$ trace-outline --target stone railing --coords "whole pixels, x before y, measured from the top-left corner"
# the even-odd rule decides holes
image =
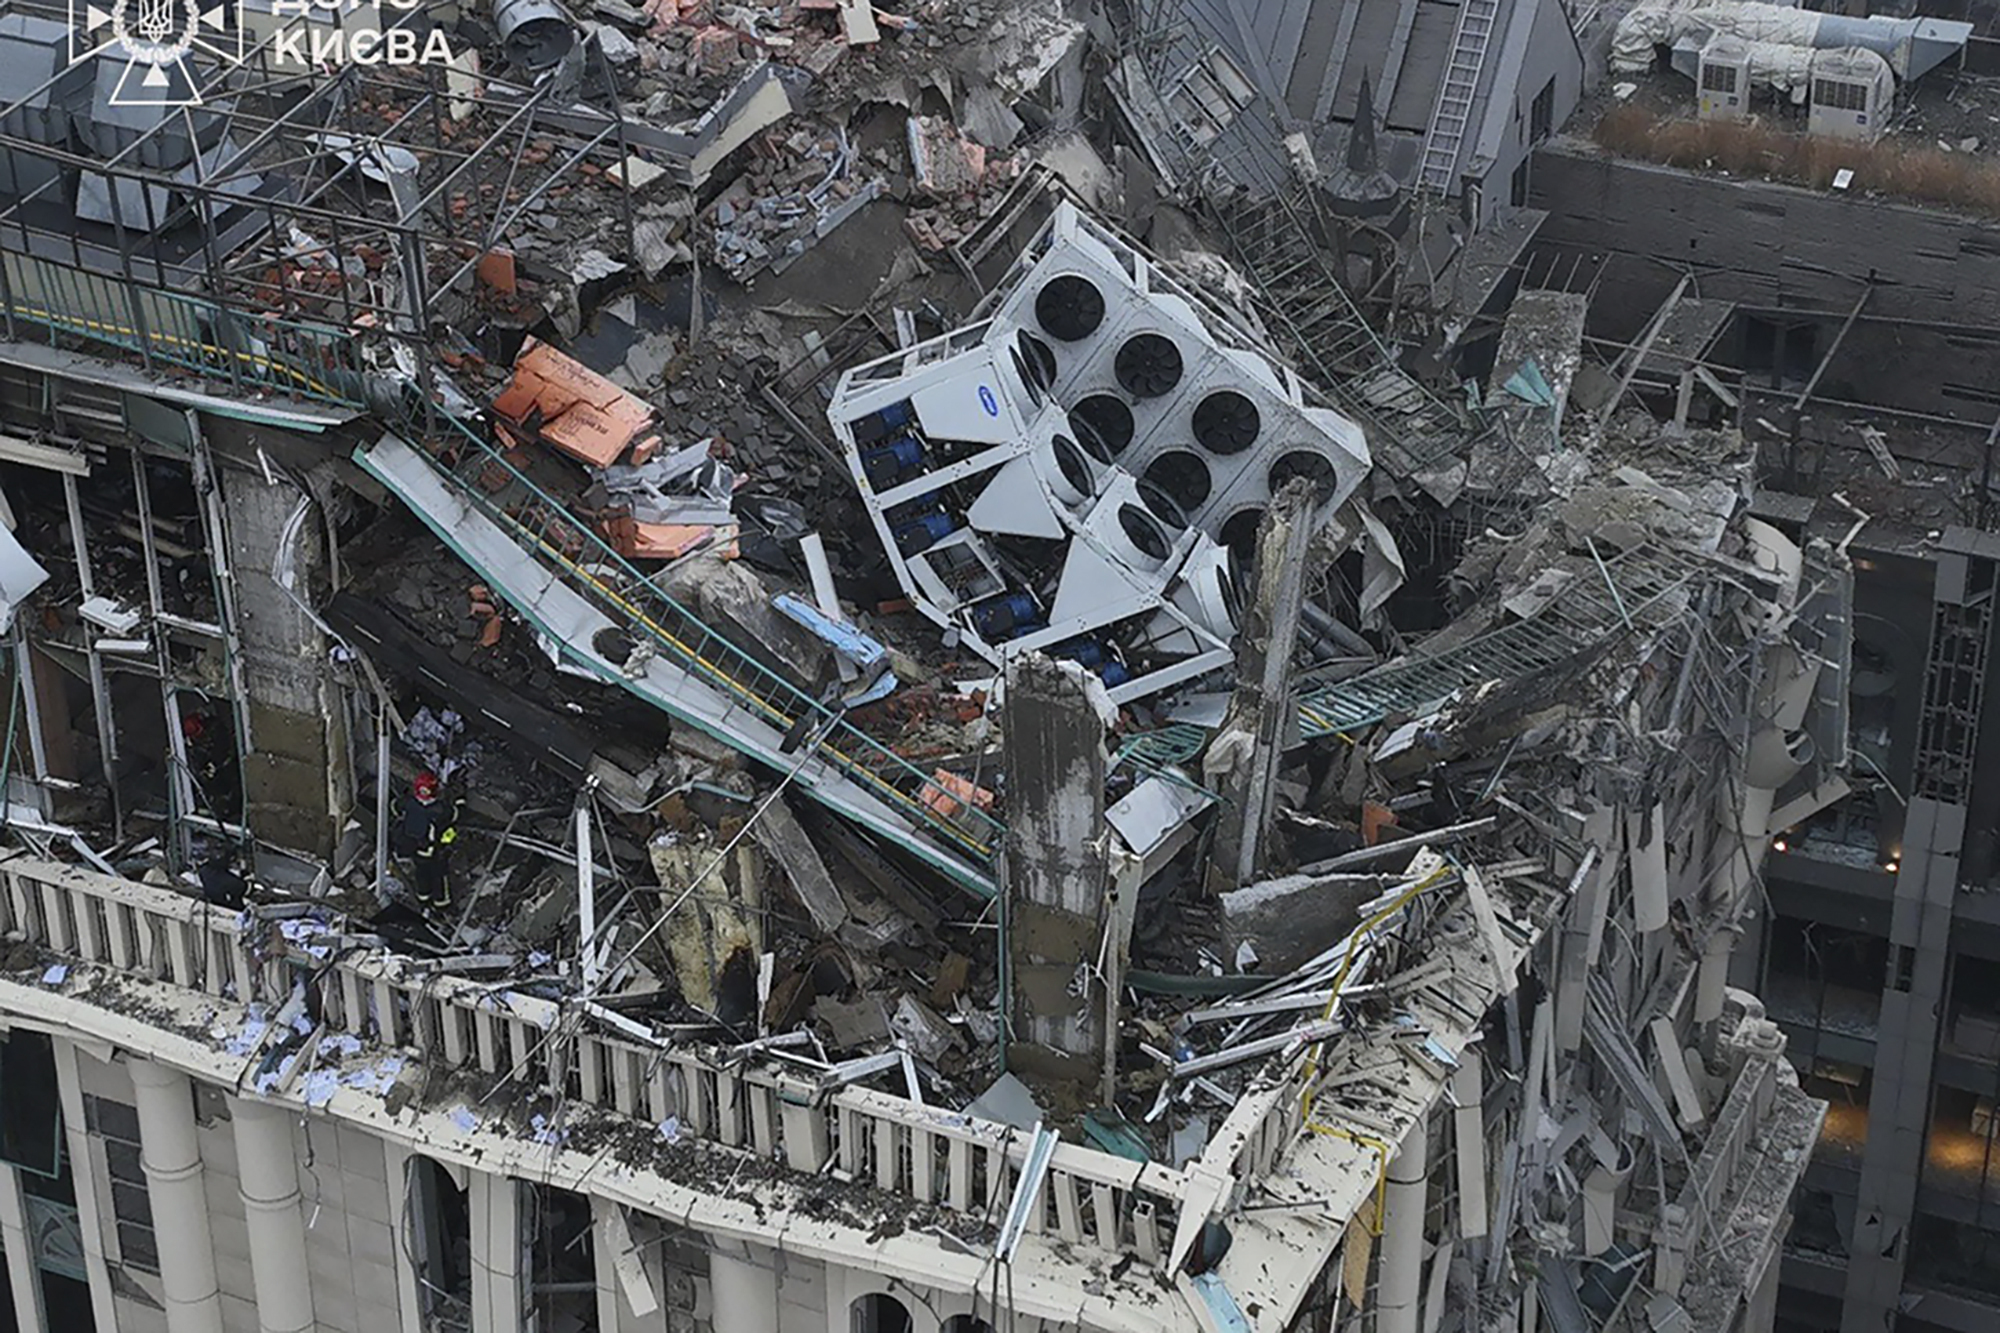
[[[1003,1217],[1018,1185],[1032,1136],[1021,1130],[861,1087],[824,1085],[811,1068],[731,1056],[727,1049],[648,1040],[636,1025],[601,1011],[455,975],[259,914],[228,911],[176,892],[18,855],[0,863],[0,932],[73,959],[216,996],[276,1008],[309,976],[319,976],[317,1019],[327,1029],[454,1068],[479,1071],[670,1129],[670,1133],[771,1160],[810,1176],[825,1173],[988,1223]],[[1064,1142],[1055,1150],[1027,1230],[1156,1265],[1165,1259],[1188,1183],[1184,1172]]]
[[[1724,1210],[1720,1203],[1739,1177],[1746,1156],[1771,1112],[1778,1085],[1778,1070],[1787,1041],[1776,1025],[1759,1018],[1748,1018],[1734,1036],[1736,1076],[1704,1145],[1677,1197],[1663,1209],[1656,1235],[1654,1287],[1669,1294],[1677,1294],[1690,1275],[1689,1260],[1702,1251]]]

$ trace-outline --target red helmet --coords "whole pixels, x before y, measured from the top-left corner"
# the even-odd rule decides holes
[[[206,721],[200,713],[189,713],[182,716],[181,725],[184,738],[191,741],[201,739],[206,732]]]
[[[441,781],[436,773],[425,771],[418,774],[413,781],[413,793],[418,800],[427,803],[437,798],[441,787]]]

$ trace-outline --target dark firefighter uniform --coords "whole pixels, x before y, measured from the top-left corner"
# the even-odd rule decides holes
[[[418,794],[404,803],[397,825],[398,852],[413,863],[413,885],[419,903],[428,908],[443,909],[450,907],[449,858],[458,834],[457,824],[462,811],[462,802],[456,798],[434,793],[428,801]]]
[[[184,716],[182,724],[188,768],[195,787],[196,806],[220,822],[233,823],[241,819],[241,793],[234,756],[224,753],[230,738],[203,713],[192,713]]]

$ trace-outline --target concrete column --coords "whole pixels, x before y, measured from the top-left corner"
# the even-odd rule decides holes
[[[1421,1114],[1411,1127],[1388,1171],[1385,1206],[1386,1210],[1378,1281],[1376,1333],[1417,1333],[1420,1320],[1427,1176],[1427,1124]]]
[[[593,1254],[598,1295],[599,1333],[667,1333],[663,1289],[654,1277],[647,1251],[658,1247],[641,1245],[622,1205],[593,1195]]]
[[[1762,1276],[1749,1297],[1745,1318],[1740,1327],[1742,1333],[1772,1333],[1781,1283],[1783,1245],[1782,1236],[1776,1245]]]
[[[1278,773],[1293,724],[1290,684],[1293,653],[1298,642],[1312,538],[1315,492],[1308,481],[1294,478],[1273,499],[1258,530],[1256,583],[1238,641],[1238,682],[1225,719],[1203,767],[1207,774],[1218,746],[1228,746],[1230,758],[1218,776],[1225,803],[1216,823],[1210,874],[1213,887],[1220,891],[1253,882],[1274,808]]]
[[[53,1042],[58,1089],[85,1257],[85,1267],[92,1301],[93,1321],[97,1329],[111,1329],[116,1327],[116,1310],[103,1243],[105,1224],[99,1209],[97,1170],[89,1142],[79,1076],[80,1050],[75,1042],[57,1037]],[[103,1058],[107,1063],[111,1055],[107,1049]]]
[[[513,1178],[473,1169],[470,1173],[469,1199],[473,1269],[472,1290],[473,1314],[472,1333],[518,1333],[526,1324],[520,1196],[519,1185]]]
[[[151,1061],[129,1060],[141,1137],[142,1165],[147,1178],[158,1252],[169,1333],[222,1333],[222,1320],[202,1164],[197,1143],[192,1086],[189,1077]]]
[[[1735,931],[1719,928],[1713,932],[1703,948],[1698,969],[1694,1017],[1696,1022],[1705,1027],[1719,1019],[1724,1011],[1731,958],[1736,948]]]
[[[774,1260],[771,1252],[758,1245],[715,1239],[710,1255],[711,1323],[718,1333],[770,1329],[779,1328],[779,1293]],[[829,1300],[833,1296],[829,1283]]]
[[[238,1158],[240,1190],[248,1231],[260,1333],[311,1333],[314,1320],[304,1222],[301,1210],[292,1113],[282,1106],[231,1097],[232,1122]]]
[[[25,1208],[17,1171],[11,1166],[0,1167],[0,1236],[4,1237],[4,1250],[17,1327],[22,1330],[39,1330],[45,1327],[40,1280],[26,1223]]]
[[[213,472],[226,513],[226,550],[209,549],[218,562],[227,561],[237,676],[245,697],[242,713],[249,742],[243,764],[244,822],[258,835],[284,846],[330,853],[352,790],[344,710],[337,708],[324,666],[329,646],[325,636],[273,574],[274,562],[285,547],[298,596],[304,596],[330,564],[322,515],[313,510],[294,526],[293,517],[304,496],[289,483],[269,484],[255,465],[247,469],[219,468]],[[254,460],[256,439],[238,424],[205,419],[204,428],[218,452]]]
[[[1008,818],[1002,858],[1002,938],[1006,956],[1007,1067],[1030,1084],[1089,1085],[1105,1073],[1104,1045],[1116,1032],[1115,1013],[1093,984],[1082,995],[1071,992],[1079,961],[1095,964],[1102,954],[1111,874],[1105,847],[1104,784],[1108,764],[1103,731],[1079,668],[1032,653],[1009,660],[1001,719],[1006,753],[1016,757],[1008,772]]]

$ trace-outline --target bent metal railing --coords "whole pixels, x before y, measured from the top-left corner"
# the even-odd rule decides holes
[[[363,384],[369,372],[353,332],[264,314],[234,311],[200,296],[156,287],[18,251],[0,251],[0,314],[11,337],[26,338],[38,332],[55,346],[63,337],[138,356],[149,369],[165,365],[240,391],[270,392],[357,408],[366,407]]]
[[[816,754],[954,855],[984,869],[995,861],[1004,829],[1002,823],[713,630],[618,554],[593,528],[552,497],[474,430],[441,412],[428,452],[435,467],[467,502],[506,532],[526,553],[610,617],[647,637],[667,658],[783,733],[803,726],[820,737]]]
[[[223,909],[171,891],[19,854],[0,863],[0,933],[79,962],[273,1010],[304,980],[318,989],[318,1023],[371,1045],[373,1056],[399,1049],[431,1063],[505,1078],[613,1114],[634,1117],[713,1147],[776,1161],[809,1176],[824,1172],[982,1221],[1000,1217],[1017,1186],[1031,1136],[1019,1129],[857,1086],[826,1089],[811,1070],[747,1058],[731,1062],[720,1048],[646,1041],[594,1031],[593,1020],[558,1001],[435,971],[420,971],[379,949],[349,949],[329,930],[323,941],[278,919]],[[1063,1144],[1028,1215],[1030,1232],[1159,1265],[1174,1234],[1187,1177],[1183,1171]]]

